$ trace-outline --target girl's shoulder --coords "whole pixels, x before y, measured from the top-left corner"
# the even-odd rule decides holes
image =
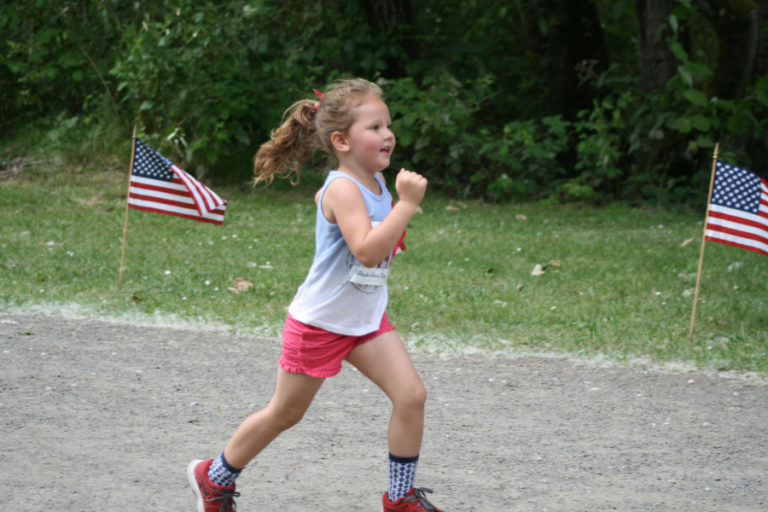
[[[321,197],[330,189],[339,189],[348,194],[360,195],[365,197],[369,197],[374,201],[378,201],[387,196],[388,192],[383,174],[379,172],[374,175],[374,183],[367,186],[358,178],[345,172],[333,170],[328,175],[320,192]]]
[[[354,186],[362,192],[366,189],[365,185],[359,179],[352,175],[338,170],[331,170],[326,177],[325,181],[322,188],[326,189],[332,185],[336,187],[340,185],[345,188]],[[380,184],[384,183],[382,175],[380,180],[378,177],[381,173],[377,173],[377,180]]]
[[[325,190],[332,186],[335,188],[340,185],[345,187],[354,186],[359,187],[359,182],[353,177],[343,172],[336,170],[331,170],[327,175],[320,191],[321,193]]]
[[[363,186],[353,177],[341,172],[336,171],[333,176],[329,175],[323,187],[319,192],[320,196],[329,193],[336,195],[340,194],[344,195],[353,194],[362,196],[363,192]]]

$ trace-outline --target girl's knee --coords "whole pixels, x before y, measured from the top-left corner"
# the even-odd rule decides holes
[[[423,410],[427,399],[427,390],[421,381],[418,380],[412,383],[404,389],[394,398],[393,402],[395,407],[402,407],[413,410]]]
[[[305,409],[291,408],[283,408],[273,407],[269,414],[270,420],[275,429],[282,431],[288,430],[299,423],[302,419],[306,411]]]
[[[415,387],[413,391],[413,397],[415,402],[419,403],[422,408],[426,402],[427,398],[427,392],[426,388],[423,383],[419,380],[418,386]]]

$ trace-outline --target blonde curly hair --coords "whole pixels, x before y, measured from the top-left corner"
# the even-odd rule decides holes
[[[354,121],[354,110],[369,98],[381,98],[382,92],[378,85],[363,79],[355,78],[334,81],[319,102],[313,99],[303,99],[294,103],[285,111],[280,126],[272,131],[270,139],[261,146],[254,157],[254,183],[265,182],[269,183],[277,176],[295,176],[294,183],[299,181],[301,164],[309,159],[315,150],[320,150],[334,157],[331,135],[335,132],[346,133]]]

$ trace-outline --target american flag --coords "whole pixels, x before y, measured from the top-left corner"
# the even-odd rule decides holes
[[[705,239],[738,247],[768,255],[768,182],[764,179],[746,169],[718,161],[716,165],[715,181],[706,222]]]
[[[221,225],[224,219],[227,202],[163,156],[136,139],[135,143],[134,162],[130,180],[128,206],[133,209],[155,212]]]

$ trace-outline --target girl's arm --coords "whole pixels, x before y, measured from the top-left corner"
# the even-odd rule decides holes
[[[361,193],[356,184],[350,180],[338,179],[329,185],[322,200],[323,213],[329,221],[337,223],[348,246],[357,260],[367,267],[373,267],[389,256],[415,213],[426,191],[427,180],[419,174],[403,169],[398,173],[395,186],[399,199],[390,213],[380,224],[373,228]]]

